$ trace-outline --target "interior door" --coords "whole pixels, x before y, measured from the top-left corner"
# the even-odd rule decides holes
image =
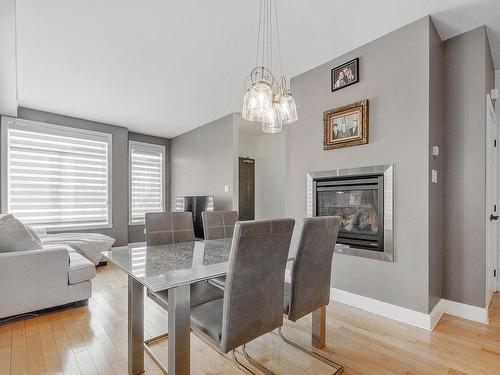
[[[497,205],[498,187],[498,164],[497,160],[498,156],[497,139],[497,124],[495,111],[489,95],[487,95],[486,104],[487,119],[486,124],[486,138],[487,142],[486,151],[486,212],[487,216],[486,221],[486,248],[487,252],[486,261],[486,307],[490,304],[493,294],[497,289],[498,249],[498,209]]]
[[[239,220],[255,220],[255,161],[254,159],[239,157]]]

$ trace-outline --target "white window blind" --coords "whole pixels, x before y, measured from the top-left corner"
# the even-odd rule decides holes
[[[111,227],[111,135],[102,133],[4,117],[2,121],[2,183],[3,211],[11,213],[25,223],[37,227],[42,226],[50,230],[63,230]]]
[[[144,223],[144,217],[146,212],[159,212],[164,211],[164,192],[165,146],[132,141],[129,144],[129,186],[130,204],[129,211],[129,220],[130,224],[140,224]]]

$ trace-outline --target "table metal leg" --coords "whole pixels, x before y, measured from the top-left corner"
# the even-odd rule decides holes
[[[143,347],[144,339],[144,290],[143,285],[129,275],[128,280],[128,370],[129,374],[134,375],[140,374],[144,372],[144,351]]]
[[[312,332],[311,343],[314,348],[321,349],[326,346],[326,305],[317,310],[312,313]]]
[[[189,375],[190,371],[190,285],[183,285],[169,290],[168,295],[168,331],[169,335],[168,350],[168,373],[171,375]]]

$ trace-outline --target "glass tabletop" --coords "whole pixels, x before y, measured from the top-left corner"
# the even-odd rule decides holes
[[[149,246],[144,243],[134,243],[127,246],[117,247],[102,253],[109,261],[134,278],[153,292],[158,292],[182,285],[222,276],[227,273],[228,263],[231,246],[231,239],[220,239],[154,246]]]

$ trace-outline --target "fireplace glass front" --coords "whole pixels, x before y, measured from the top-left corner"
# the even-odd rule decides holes
[[[384,252],[383,190],[384,179],[382,175],[333,178],[325,180],[315,180],[316,210],[316,216],[340,216],[342,220],[337,243],[349,245],[356,248]]]

